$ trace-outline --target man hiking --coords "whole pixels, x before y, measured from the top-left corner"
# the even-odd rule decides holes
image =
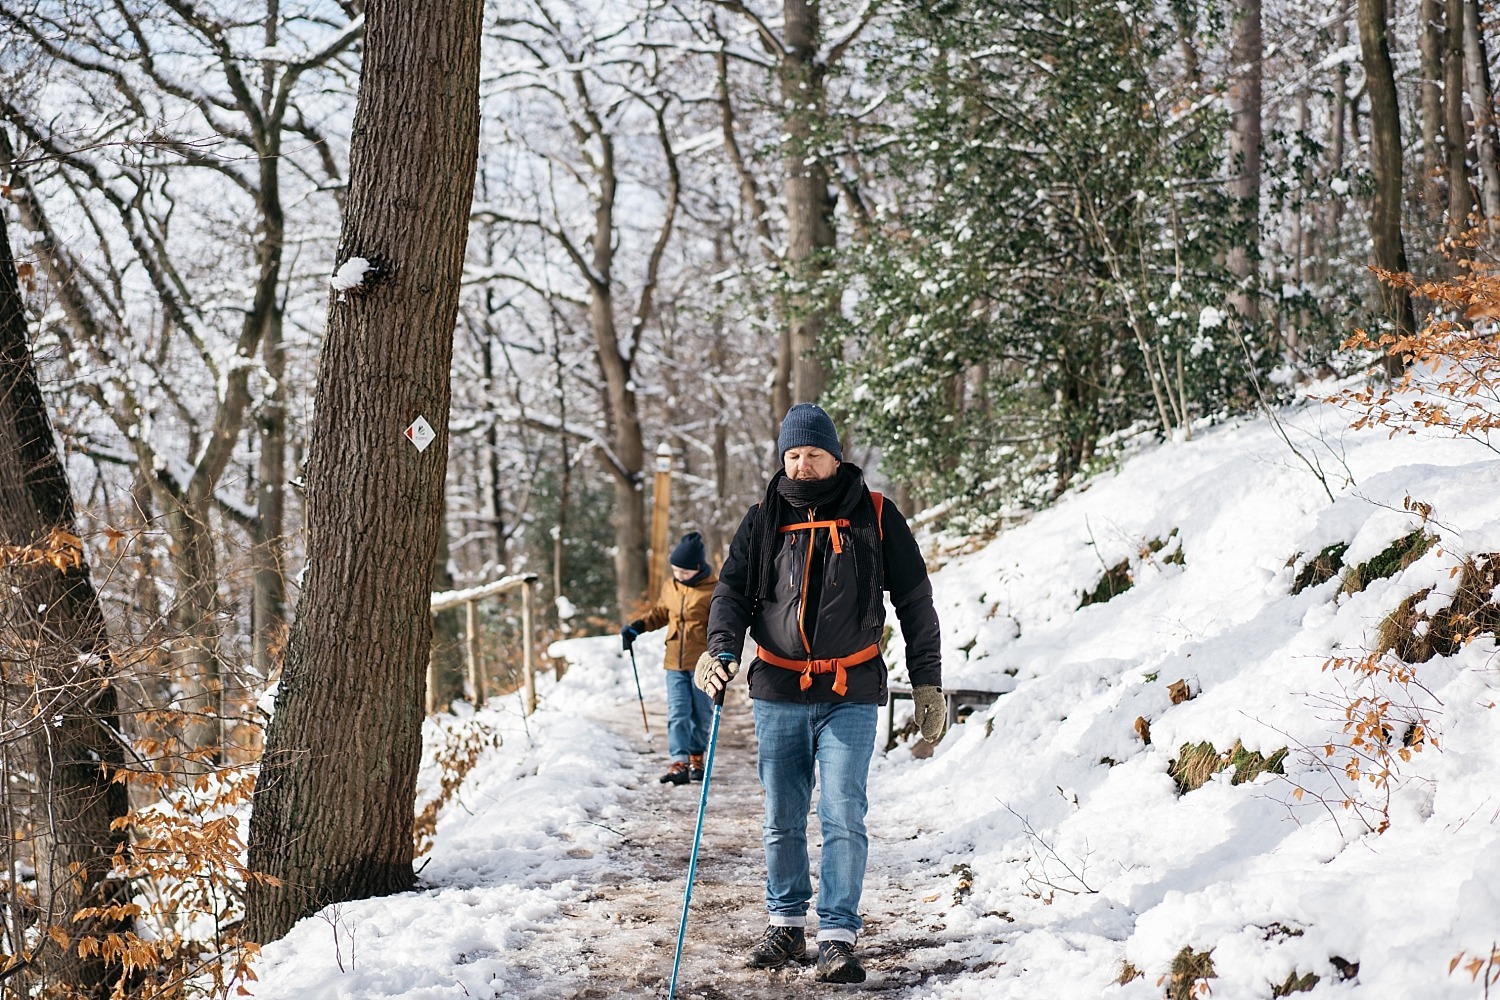
[[[712,697],[737,674],[747,630],[759,647],[747,673],[758,745],[758,771],[764,794],[767,930],[746,961],[752,967],[769,968],[806,957],[805,928],[812,893],[806,822],[815,781],[822,782],[818,811],[822,848],[817,907],[817,979],[837,983],[863,983],[867,973],[853,951],[862,925],[859,909],[867,860],[866,787],[880,707],[889,695],[880,647],[885,619],[883,592],[889,592],[903,635],[918,724],[924,738],[937,743],[947,727],[942,695],[939,627],[923,557],[900,510],[866,487],[861,470],[844,462],[833,420],[818,405],[803,403],[789,409],[777,439],[783,467],[772,476],[761,502],[747,511],[735,535],[710,607],[707,650],[698,660],[694,682]]]

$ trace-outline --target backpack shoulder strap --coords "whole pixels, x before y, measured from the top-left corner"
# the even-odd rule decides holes
[[[870,494],[875,509],[878,533],[882,543],[884,539],[883,522],[883,507],[884,497],[881,492],[871,491]]]

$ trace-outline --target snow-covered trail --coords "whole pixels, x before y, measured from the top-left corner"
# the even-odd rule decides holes
[[[909,853],[881,835],[882,824],[872,810],[870,868],[863,905],[866,922],[859,949],[870,975],[863,986],[842,987],[816,982],[812,964],[767,971],[744,968],[743,957],[764,930],[761,794],[755,770],[755,742],[751,712],[742,688],[734,688],[723,713],[677,992],[683,998],[812,998],[851,990],[898,997],[963,972],[938,954],[921,896],[932,888],[916,884],[901,863]],[[663,706],[649,712],[655,747],[643,738],[638,706],[626,704],[587,713],[635,747],[626,794],[635,805],[611,821],[619,846],[596,855],[597,871],[573,874],[582,894],[560,907],[564,917],[541,926],[511,957],[510,986],[521,996],[561,1000],[619,997],[664,997],[667,993],[701,785],[674,787],[656,781],[665,767]],[[818,840],[815,814],[809,821],[815,874]]]

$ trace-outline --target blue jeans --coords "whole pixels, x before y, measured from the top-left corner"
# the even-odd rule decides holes
[[[707,748],[713,712],[712,700],[693,685],[693,671],[666,670],[666,679],[668,702],[668,735],[669,751],[672,761],[688,762],[691,755],[704,753]]]
[[[758,768],[766,802],[763,835],[767,866],[766,899],[771,925],[804,926],[811,894],[810,868],[807,844],[807,821],[816,772],[822,783],[818,809],[822,848],[817,909],[820,940],[855,941],[862,924],[859,912],[868,851],[865,817],[867,809],[867,778],[876,735],[878,708],[872,704],[822,703],[808,704],[757,700],[753,701],[758,750]]]

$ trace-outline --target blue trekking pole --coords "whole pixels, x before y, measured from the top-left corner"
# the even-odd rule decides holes
[[[727,679],[714,698],[714,711],[708,749],[706,758],[696,826],[691,853],[682,913],[675,950],[668,1000],[674,1000],[698,856],[722,708],[727,686]]]

